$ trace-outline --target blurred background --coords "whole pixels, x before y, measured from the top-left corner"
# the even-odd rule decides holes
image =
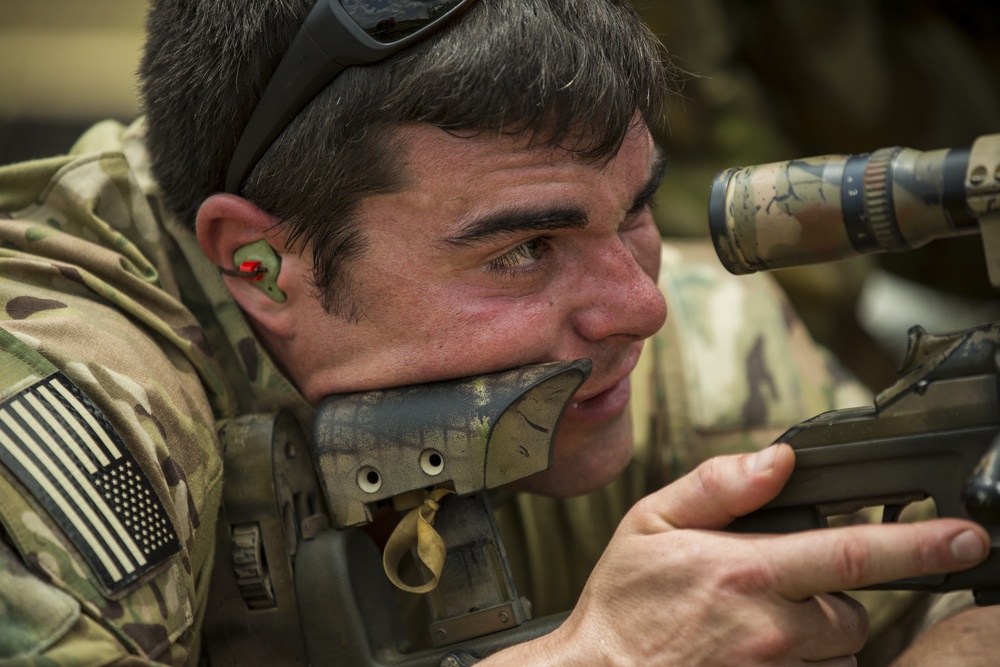
[[[658,221],[665,236],[705,236],[707,200],[714,173],[731,166],[748,165],[822,154],[868,152],[884,146],[902,146],[925,150],[969,146],[980,135],[1000,132],[1000,3],[968,0],[640,0],[643,15],[682,68],[690,73],[682,95],[674,99],[663,138],[669,157],[668,178],[658,198]],[[907,328],[918,322],[931,332],[945,332],[1000,319],[1000,306],[987,278],[981,240],[976,236],[935,242],[915,252],[865,257],[821,266],[774,271],[815,336],[836,353],[851,371],[876,391],[891,383],[905,352]]]
[[[977,0],[636,0],[637,6],[687,75],[682,94],[671,101],[669,124],[660,134],[669,156],[668,177],[658,199],[657,220],[665,236],[697,237],[707,235],[707,199],[713,176],[724,168],[829,153],[867,152],[883,146],[899,145],[925,150],[968,146],[981,134],[1000,132],[1000,3]],[[135,72],[141,48],[146,1],[132,0],[3,0],[0,4],[0,164],[64,152],[91,122],[109,117],[128,122],[138,113]],[[1000,307],[987,279],[979,237],[934,242],[920,251],[775,272],[816,337],[840,357],[850,371],[876,391],[891,383],[905,348],[906,330],[916,322],[938,333],[1000,318]]]
[[[135,72],[142,48],[146,1],[138,0],[1,0],[0,5],[0,164],[65,152],[82,130],[97,120],[113,117],[126,122],[135,117],[138,109]]]

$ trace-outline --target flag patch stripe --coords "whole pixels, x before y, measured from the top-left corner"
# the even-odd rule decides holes
[[[46,406],[54,409],[59,418],[57,422],[68,431],[62,436],[83,444],[96,463],[103,467],[110,464],[111,460],[107,454],[96,444],[86,429],[82,428],[80,421],[72,416],[64,405],[62,400],[56,397],[48,387],[39,387],[37,396],[45,401]]]
[[[81,391],[59,372],[0,404],[0,459],[44,506],[83,555],[107,590],[114,594],[180,550],[181,546],[164,508],[148,480],[107,419]]]
[[[82,463],[89,474],[97,473],[97,467],[94,460],[81,448],[79,443],[66,432],[60,417],[49,421],[48,425],[55,432],[50,435],[43,430],[37,434],[46,439],[46,443],[51,447],[57,446],[49,440],[54,439],[66,443],[73,451],[74,456]],[[50,410],[50,403],[42,404],[37,395],[26,394],[25,398],[36,415],[52,414]]]
[[[56,382],[51,385],[66,401],[77,416],[81,417],[94,434],[107,449],[111,457],[116,460],[120,455],[120,450],[111,442],[102,426],[98,424],[90,412],[97,409],[89,401],[85,404],[61,382]]]

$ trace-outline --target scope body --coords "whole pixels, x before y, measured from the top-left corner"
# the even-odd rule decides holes
[[[828,155],[729,169],[717,175],[711,190],[709,210],[710,231],[718,256],[729,271],[738,274],[845,259],[871,253],[904,251],[918,248],[933,240],[979,232],[977,219],[967,204],[970,152],[966,147],[925,152],[909,148],[891,147],[864,154]]]

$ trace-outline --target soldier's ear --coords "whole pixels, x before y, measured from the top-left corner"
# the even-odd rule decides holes
[[[285,299],[285,291],[278,282],[286,282],[280,272],[282,256],[286,252],[279,229],[278,219],[246,200],[229,194],[217,194],[206,199],[199,209],[196,219],[196,231],[199,244],[204,254],[223,273],[228,289],[244,309],[251,311],[283,303]]]

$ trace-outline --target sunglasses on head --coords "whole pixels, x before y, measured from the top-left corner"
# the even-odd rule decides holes
[[[453,20],[476,0],[318,0],[294,38],[263,92],[237,143],[226,174],[225,192],[238,195],[246,178],[283,129],[312,98],[347,67],[375,63],[426,37]]]

